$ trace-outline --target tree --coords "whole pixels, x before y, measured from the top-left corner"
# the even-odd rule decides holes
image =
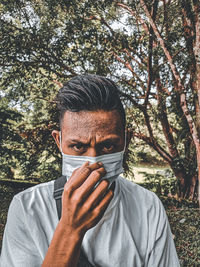
[[[14,178],[14,169],[16,169],[17,165],[18,162],[22,162],[24,160],[24,156],[21,152],[22,139],[17,130],[15,121],[16,122],[20,122],[18,121],[22,120],[22,115],[18,112],[17,112],[8,106],[7,102],[2,95],[0,98],[0,130],[1,134],[0,141],[0,154],[1,160],[0,162],[1,174],[10,178]]]
[[[105,75],[112,78],[119,84],[123,101],[129,109],[134,108],[134,112],[130,114],[128,123],[130,140],[138,139],[142,140],[156,151],[171,167],[179,182],[179,193],[181,197],[195,197],[199,183],[200,173],[200,149],[199,145],[200,129],[200,85],[200,16],[200,2],[195,0],[163,0],[111,1],[107,0],[95,2],[90,0],[69,2],[61,0],[14,1],[10,0],[1,2],[1,34],[2,38],[1,45],[2,51],[1,58],[3,73],[1,86],[9,100],[14,98],[18,104],[31,113],[34,119],[38,111],[37,103],[44,108],[40,117],[35,122],[38,126],[42,124],[42,118],[48,109],[53,114],[52,106],[43,103],[53,103],[58,86],[67,79],[77,74],[87,72]],[[158,129],[162,130],[164,139],[157,135]]]

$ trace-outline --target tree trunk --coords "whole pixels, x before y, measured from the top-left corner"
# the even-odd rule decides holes
[[[174,174],[177,179],[178,183],[178,195],[180,198],[189,199],[193,201],[195,200],[196,202],[197,198],[198,192],[197,193],[198,183],[198,179],[197,175],[190,175],[190,176],[185,173],[184,169],[177,169],[172,165],[170,165],[171,169],[173,170]]]

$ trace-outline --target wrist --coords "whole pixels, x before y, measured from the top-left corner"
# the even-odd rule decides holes
[[[61,220],[58,224],[54,233],[51,243],[49,247],[43,263],[42,267],[50,266],[55,267],[59,266],[62,267],[66,267],[77,266],[77,264],[80,253],[81,246],[84,234],[82,236],[79,232],[75,231],[69,227]]]
[[[77,246],[81,246],[83,238],[85,234],[85,232],[83,230],[74,228],[67,225],[66,224],[61,218],[57,226],[56,231],[60,233],[59,235],[63,238],[65,239],[66,237],[67,241],[68,242],[72,242],[73,244],[77,244]]]

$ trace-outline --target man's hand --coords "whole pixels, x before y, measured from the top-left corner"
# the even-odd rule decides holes
[[[52,241],[45,257],[42,267],[50,266],[54,267],[76,267],[80,253],[80,250],[83,238],[87,230],[95,226],[101,219],[113,196],[113,191],[109,187],[109,182],[105,180],[100,181],[106,173],[102,163],[96,163],[89,165],[89,163],[85,163],[79,168],[75,170],[69,180],[65,185],[62,197],[62,215],[54,234]]]
[[[96,163],[89,165],[89,163],[86,163],[74,171],[68,182],[65,185],[62,197],[62,210],[61,223],[71,232],[75,233],[80,236],[80,237],[84,235],[86,231],[96,225],[99,221],[103,215],[113,196],[113,191],[108,189],[110,183],[106,180],[102,180],[95,188],[95,186],[99,181],[106,173],[102,163]]]

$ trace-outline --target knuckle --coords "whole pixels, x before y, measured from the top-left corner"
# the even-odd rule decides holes
[[[94,170],[93,173],[93,174],[98,180],[101,176],[101,172],[98,170]]]
[[[70,187],[67,183],[64,187],[64,193],[66,194],[70,194],[72,190],[72,186]]]
[[[81,190],[78,190],[74,191],[74,193],[72,197],[72,202],[77,204],[78,205],[83,206],[83,208],[85,204],[85,200],[84,195],[79,191]]]
[[[97,206],[94,212],[96,216],[97,217],[101,215],[102,211],[102,207],[101,206]]]
[[[77,175],[78,170],[80,169],[78,168],[73,171],[71,176],[75,175],[76,173]]]
[[[99,215],[99,208],[96,208],[93,212],[94,219],[95,217],[96,219]]]
[[[91,209],[91,207],[89,203],[85,202],[84,205],[84,209],[87,211]]]
[[[64,190],[62,196],[62,198],[66,199],[70,199],[71,195],[72,195],[72,191],[71,190],[67,188],[67,189]]]
[[[81,198],[78,194],[74,194],[73,197],[73,202],[76,203],[80,203],[81,202]]]
[[[68,198],[70,198],[75,189],[73,185],[68,182],[67,182],[64,187],[63,193],[63,197],[64,196]]]
[[[89,174],[91,171],[89,166],[85,166],[82,168],[80,168],[81,173],[84,174]]]

